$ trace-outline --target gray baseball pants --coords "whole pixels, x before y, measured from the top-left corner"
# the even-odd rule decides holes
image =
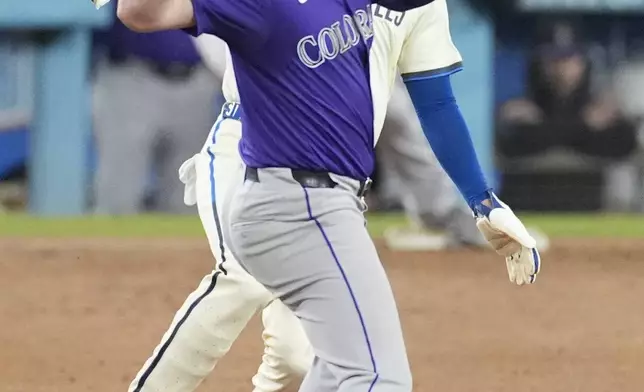
[[[373,243],[365,227],[364,204],[358,196],[359,182],[345,177],[330,175],[337,185],[333,188],[309,188],[296,181],[290,169],[273,168],[247,172],[247,178],[230,199],[223,225],[232,252],[248,272],[283,301],[299,318],[314,350],[315,360],[300,389],[304,392],[409,392],[413,386],[397,309],[390,285]]]

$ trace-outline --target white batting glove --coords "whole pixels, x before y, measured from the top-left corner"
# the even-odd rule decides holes
[[[200,158],[200,154],[196,154],[181,165],[178,171],[180,181],[184,184],[184,204],[188,206],[193,206],[197,204],[197,174],[196,163]]]
[[[489,192],[490,198],[474,207],[475,214],[478,228],[497,253],[505,257],[508,272],[510,281],[519,285],[530,284],[534,283],[541,267],[541,261],[539,253],[536,247],[536,241],[527,231],[522,223],[509,207],[498,199],[494,193]]]
[[[107,4],[111,0],[92,0],[92,2],[94,5],[96,9],[98,9]]]

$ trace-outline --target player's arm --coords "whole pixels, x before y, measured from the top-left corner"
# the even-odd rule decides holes
[[[195,24],[193,4],[191,0],[119,0],[117,4],[117,16],[126,26],[133,30],[141,32],[148,32],[164,30],[180,29],[191,27]]]
[[[263,42],[269,34],[271,4],[272,0],[119,0],[117,14],[120,20],[133,30],[148,32],[175,29],[185,29],[189,33],[195,36],[203,34],[213,34],[224,40],[230,46],[241,48],[255,47]]]
[[[490,188],[483,175],[467,128],[453,95],[449,76],[462,69],[462,58],[452,42],[450,34],[446,0],[437,0],[419,10],[407,34],[398,65],[419,117],[424,132],[439,160],[469,204],[473,206],[485,199]]]
[[[433,9],[422,14],[411,30],[404,47],[399,67],[422,126],[423,131],[441,165],[456,185],[476,216],[479,229],[498,253],[505,256],[510,280],[518,284],[533,283],[540,269],[540,260],[535,241],[512,211],[494,195],[484,176],[474,148],[470,133],[454,97],[450,79],[451,74],[461,69],[460,56],[451,41],[445,0],[437,0],[430,5]]]
[[[475,152],[469,131],[454,97],[449,75],[442,75],[436,77],[407,80],[405,84],[420,120],[424,133],[431,145],[438,159],[457,186],[463,196],[472,208],[489,197],[488,192],[490,188],[485,179]]]
[[[505,258],[510,280],[520,285],[534,283],[541,266],[540,256],[536,248],[536,242],[510,208],[499,200],[487,184],[478,161],[470,135],[469,130],[457,105],[453,94],[449,74],[435,77],[409,79],[406,84],[424,132],[438,160],[468,202],[475,214],[478,228],[495,250]]]

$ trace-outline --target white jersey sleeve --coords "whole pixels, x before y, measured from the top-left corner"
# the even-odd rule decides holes
[[[452,41],[449,26],[449,20],[446,0],[437,0],[421,8],[414,10],[416,19],[407,33],[399,59],[398,66],[404,80],[412,80],[451,74],[462,69],[462,58]]]
[[[194,39],[196,46],[206,66],[215,74],[218,79],[222,80],[222,92],[227,102],[239,102],[239,94],[237,86],[230,53],[229,49],[225,42],[216,36],[208,34],[203,34]]]
[[[216,36],[208,34],[203,34],[194,39],[196,47],[206,67],[219,79],[223,79],[226,66],[225,55],[226,57],[226,43]]]

